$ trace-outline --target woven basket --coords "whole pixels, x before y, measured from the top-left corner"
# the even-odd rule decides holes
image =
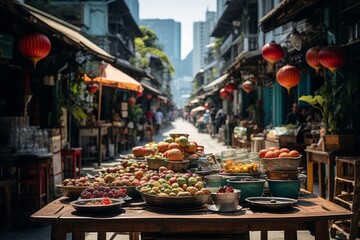
[[[150,158],[146,158],[147,164],[148,165],[148,169],[154,170],[158,170],[160,166],[166,166],[165,161],[165,159],[160,159]]]
[[[277,171],[294,171],[298,170],[301,158],[301,156],[297,157],[277,158],[261,158],[261,163],[262,161],[263,168],[266,172]]]
[[[293,171],[267,171],[266,174],[268,179],[277,180],[295,180],[299,179],[299,171],[297,170]]]
[[[188,160],[175,161],[173,160],[165,160],[165,163],[168,170],[171,170],[175,172],[186,172],[187,169],[189,169],[190,161]]]

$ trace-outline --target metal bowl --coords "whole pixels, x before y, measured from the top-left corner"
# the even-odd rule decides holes
[[[241,190],[235,189],[234,188],[234,192],[224,193],[211,193],[211,197],[217,210],[221,212],[234,211],[238,210],[237,209],[241,193]]]
[[[178,196],[174,197],[168,196],[169,197],[163,196],[158,196],[146,194],[147,193],[140,192],[140,188],[141,186],[135,188],[138,191],[142,198],[149,206],[165,208],[192,208],[201,206],[206,203],[210,196],[209,194],[207,195],[185,196]]]

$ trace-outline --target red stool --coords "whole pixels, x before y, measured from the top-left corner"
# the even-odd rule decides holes
[[[73,148],[65,149],[61,151],[62,158],[64,169],[64,173],[68,173],[72,171],[72,178],[79,178],[81,173],[81,161],[82,149],[81,147],[79,148]],[[66,167],[69,166],[69,164],[65,164],[65,161],[67,156],[71,156],[71,160],[70,164],[71,167]]]

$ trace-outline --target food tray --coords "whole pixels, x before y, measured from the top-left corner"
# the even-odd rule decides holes
[[[248,197],[250,198],[246,198],[245,200],[250,203],[254,206],[263,208],[268,209],[280,209],[289,208],[293,206],[297,201],[296,199],[287,198],[275,197]]]
[[[111,199],[112,203],[111,204],[103,205],[85,205],[89,202],[96,201],[100,201],[104,198],[95,198],[91,199],[83,199],[70,202],[70,206],[71,204],[77,211],[84,212],[88,212],[92,213],[97,212],[102,212],[113,211],[119,209],[120,207],[124,202],[124,200],[122,199]]]
[[[206,203],[210,196],[210,194],[206,195],[188,196],[177,196],[171,197],[150,195],[139,191],[140,188],[140,187],[135,188],[138,190],[142,198],[148,205],[153,207],[170,208],[192,208],[201,206]]]

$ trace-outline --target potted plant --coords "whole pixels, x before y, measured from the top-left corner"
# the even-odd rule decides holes
[[[314,95],[301,96],[299,100],[308,103],[321,112],[322,116],[322,121],[325,126],[325,134],[323,135],[324,145],[324,151],[335,150],[339,150],[343,151],[352,150],[354,146],[354,136],[352,135],[353,125],[352,111],[358,103],[353,102],[353,95],[355,94],[357,87],[357,81],[354,79],[350,79],[339,84],[333,79],[325,82]]]

